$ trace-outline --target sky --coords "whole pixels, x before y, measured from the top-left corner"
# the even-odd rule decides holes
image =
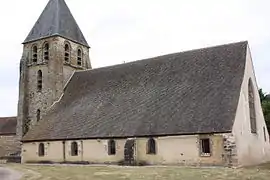
[[[90,52],[90,57],[93,68],[97,68],[171,53],[217,45],[241,41],[248,40],[252,55],[258,86],[266,92],[270,92],[270,21],[269,0],[171,0],[66,0],[66,2],[91,47]],[[19,64],[22,53],[23,45],[21,44],[27,36],[36,21],[49,0],[9,0],[1,2],[0,11],[0,116],[13,116],[17,114],[18,89],[19,75]]]

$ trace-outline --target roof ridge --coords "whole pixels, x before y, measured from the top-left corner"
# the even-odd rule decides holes
[[[17,116],[9,116],[5,117],[0,117],[0,119],[9,118],[17,118]]]
[[[147,58],[139,59],[132,61],[127,62],[125,63],[110,65],[96,68],[83,70],[77,71],[74,73],[82,73],[91,71],[95,71],[103,69],[117,67],[121,66],[128,65],[135,63],[139,61],[145,61],[154,59],[167,56],[176,55],[184,53],[187,53],[202,50],[216,48],[221,48],[227,46],[239,44],[243,43],[244,44],[248,44],[248,42],[246,39],[245,41],[231,42],[231,43],[215,45],[211,46],[209,46],[201,48],[192,49],[178,52],[174,52],[166,54],[158,55],[159,56],[154,56]]]
[[[202,48],[197,48],[183,51],[180,53],[183,53],[191,51],[201,50],[215,48],[219,48],[232,45],[241,44],[243,43],[244,45],[245,43],[248,44],[248,41],[246,40],[242,41],[230,42],[229,43],[223,44],[219,44],[206,46]]]
[[[57,18],[55,19],[56,23],[56,27],[58,33],[59,30],[60,22],[56,20],[60,19],[59,18],[59,12],[58,10],[56,14]],[[59,0],[57,0],[57,9],[59,9]]]

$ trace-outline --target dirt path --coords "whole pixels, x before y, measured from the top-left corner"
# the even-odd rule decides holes
[[[22,174],[16,171],[8,169],[9,168],[0,167],[0,180],[19,180],[22,176]]]

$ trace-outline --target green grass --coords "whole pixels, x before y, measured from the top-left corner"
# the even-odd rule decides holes
[[[229,168],[203,168],[181,167],[129,167],[107,166],[65,166],[43,165],[14,165],[16,164],[7,166],[24,173],[22,180],[114,180],[118,179],[129,180],[195,180],[270,180],[270,164],[263,165],[255,167],[233,169]]]

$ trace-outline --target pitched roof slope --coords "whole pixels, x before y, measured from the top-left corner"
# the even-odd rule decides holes
[[[225,45],[166,55],[119,65],[75,73],[65,90],[64,94],[60,102],[55,105],[49,114],[34,128],[24,137],[23,141],[41,140],[89,138],[122,137],[127,137],[155,135],[173,135],[222,132],[230,132],[232,128],[238,102],[245,66],[247,42],[241,42],[232,44]]]
[[[7,135],[16,134],[16,133],[17,117],[0,117],[0,135]]]
[[[89,46],[83,35],[81,31],[64,0],[50,0],[37,21],[27,37],[24,42],[25,43],[52,36],[57,35],[61,36],[68,39],[72,40],[85,46],[89,47]]]

